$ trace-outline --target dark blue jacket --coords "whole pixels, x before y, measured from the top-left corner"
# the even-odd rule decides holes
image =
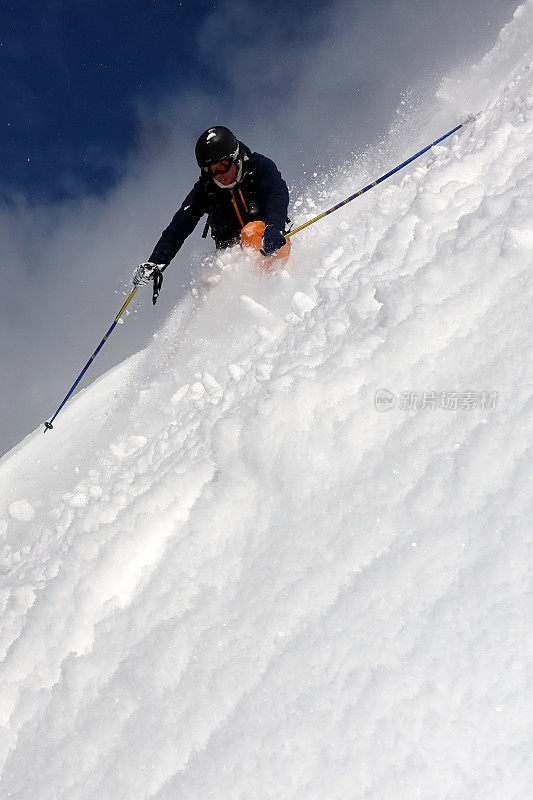
[[[217,187],[211,175],[201,175],[157,243],[148,261],[167,266],[179,250],[185,240],[192,232],[203,215],[207,213],[212,235],[217,247],[227,247],[239,241],[242,224],[255,220],[261,220],[284,232],[286,226],[289,197],[287,186],[274,162],[260,153],[253,153],[241,143],[241,147],[244,154],[243,175],[240,183],[232,189]]]

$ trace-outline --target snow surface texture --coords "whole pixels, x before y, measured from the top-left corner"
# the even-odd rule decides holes
[[[527,2],[502,32],[493,50],[470,74],[444,81],[432,123],[418,130],[421,146],[457,122],[454,114],[482,110],[475,122],[383,186],[294,238],[291,269],[271,277],[260,274],[242,253],[226,253],[205,277],[212,290],[183,302],[147,349],[82,391],[62,412],[52,433],[35,432],[0,463],[1,638],[0,797],[21,800],[129,800],[430,798],[505,800],[531,797],[531,707],[527,701],[526,599],[531,589],[529,544],[533,509],[531,486],[533,285],[532,74],[533,2]],[[337,201],[379,174],[350,173],[330,196]],[[309,198],[295,205],[299,222],[314,212]],[[404,141],[404,158],[416,150]]]

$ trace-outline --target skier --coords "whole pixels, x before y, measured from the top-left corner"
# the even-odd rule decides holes
[[[239,242],[260,251],[264,257],[280,257],[285,264],[290,252],[290,243],[284,236],[289,198],[287,186],[274,162],[260,153],[253,153],[225,126],[215,126],[206,130],[197,140],[195,152],[201,175],[164,231],[148,260],[137,267],[133,276],[134,285],[141,285],[157,278],[178,252],[186,238],[191,234],[202,216],[208,214],[203,234],[205,239],[210,228],[217,249],[227,248]],[[269,258],[263,264],[268,268]]]

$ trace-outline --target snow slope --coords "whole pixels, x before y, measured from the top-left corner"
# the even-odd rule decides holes
[[[202,301],[189,299],[177,309],[148,348],[80,393],[61,414],[52,433],[35,432],[0,462],[0,669],[0,797],[21,800],[143,800],[255,798],[456,798],[529,798],[532,784],[526,604],[530,593],[532,382],[532,74],[533,1],[523,4],[480,65],[443,83],[430,121],[417,120],[418,142],[403,140],[400,156],[406,157],[471,111],[482,111],[474,123],[381,187],[295,237],[292,270],[270,277],[258,274],[245,255],[228,252],[211,267],[211,290]],[[360,164],[323,200],[340,199],[374,177]],[[313,213],[313,199],[296,203],[298,222]],[[374,158],[386,170],[395,144]]]

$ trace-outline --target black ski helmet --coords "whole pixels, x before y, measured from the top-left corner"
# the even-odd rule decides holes
[[[234,134],[227,128],[223,126],[215,126],[206,130],[198,139],[195,148],[195,153],[198,164],[200,168],[208,167],[217,163],[225,158],[230,158],[235,161],[237,159],[239,150],[239,144]]]

